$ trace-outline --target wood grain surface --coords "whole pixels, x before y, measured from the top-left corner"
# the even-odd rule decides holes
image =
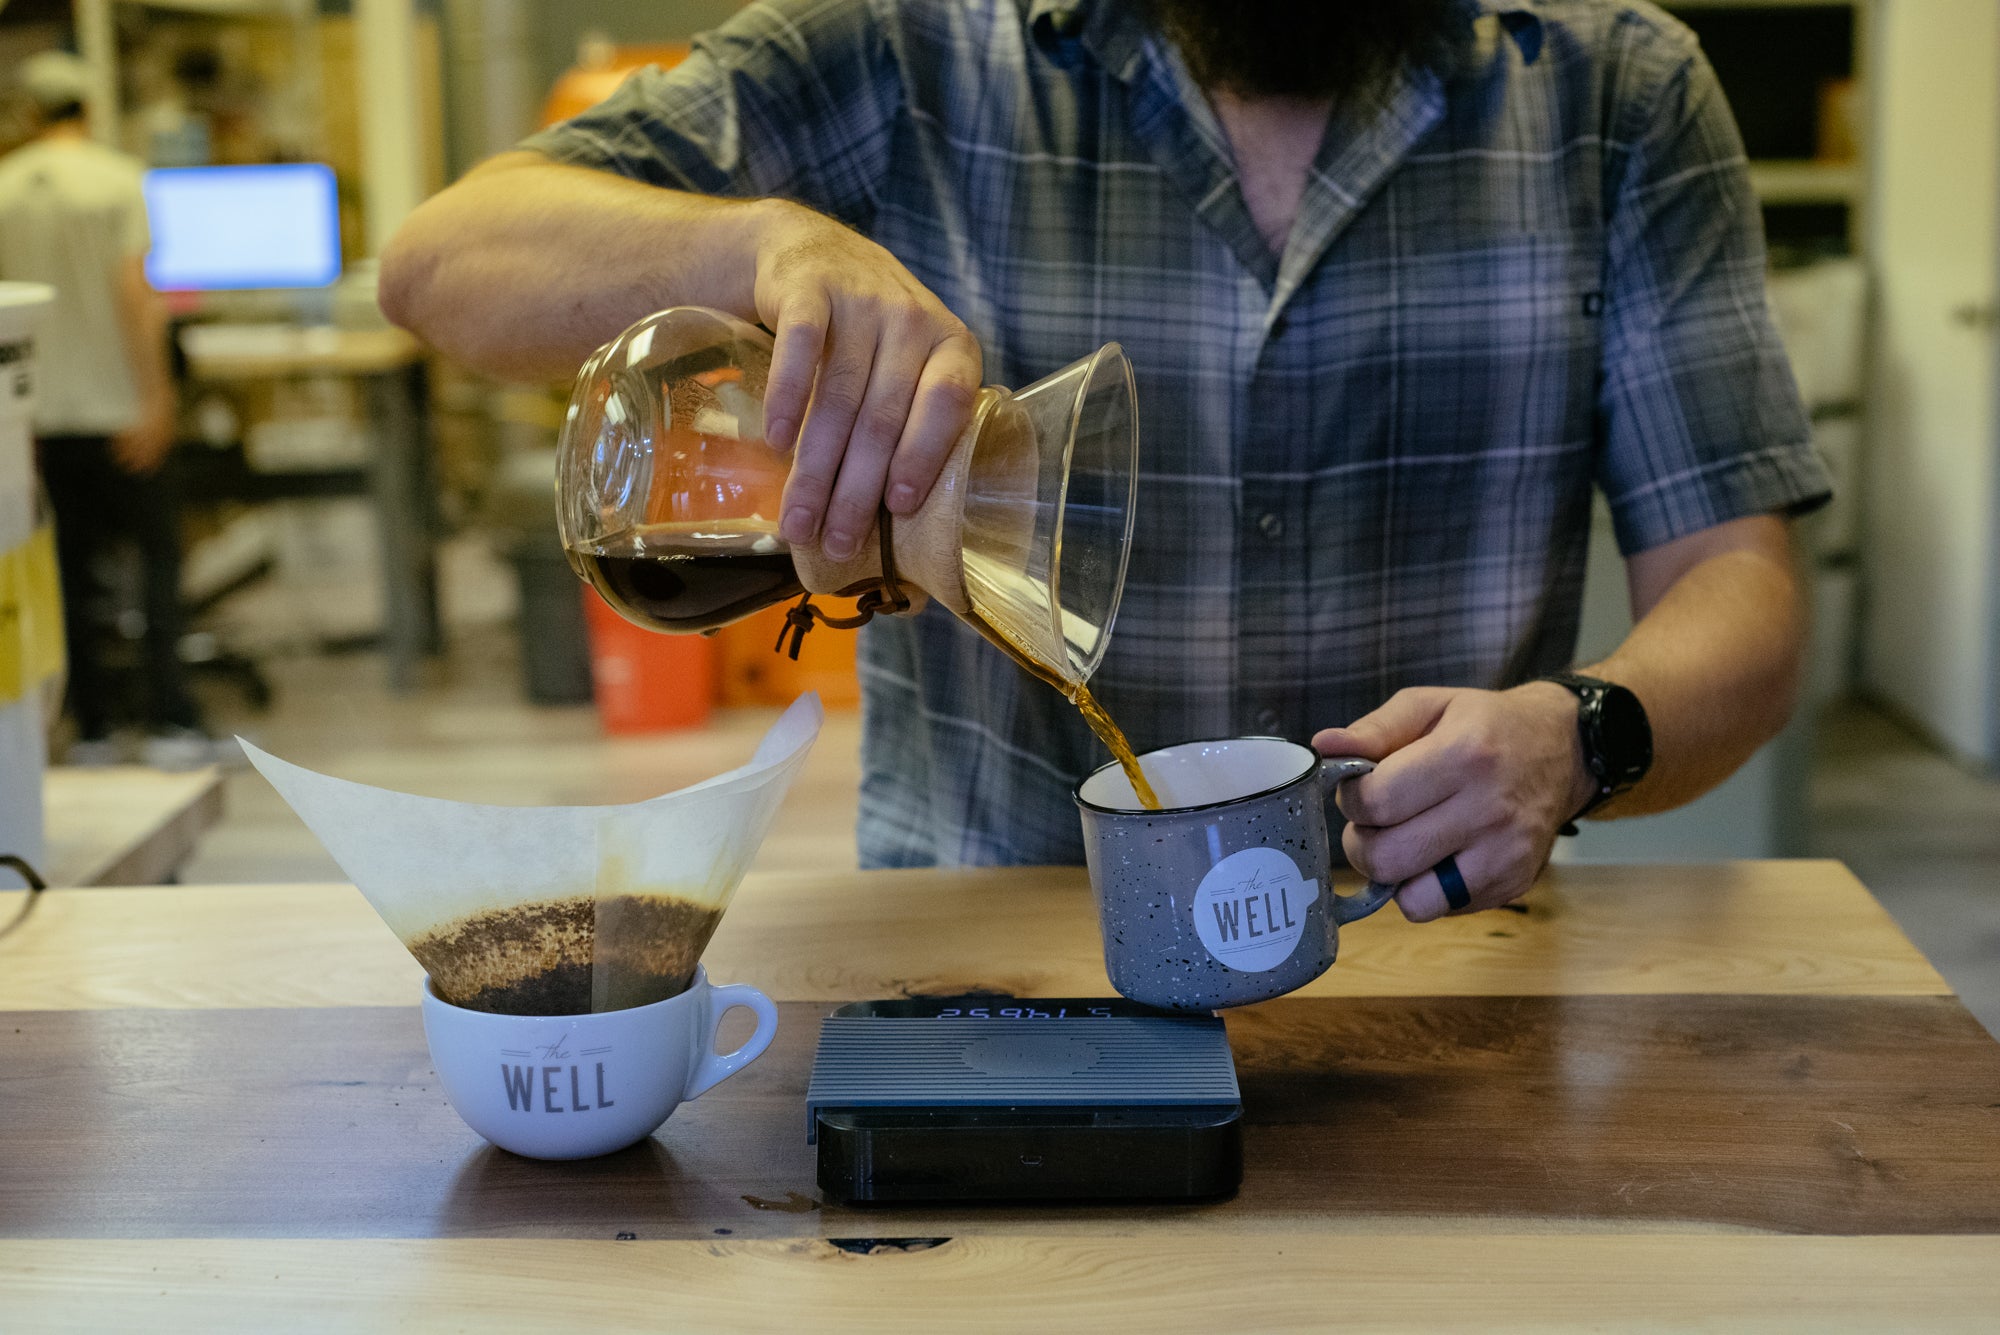
[[[957,1236],[923,1248],[721,1238],[698,1242],[402,1241],[13,1241],[0,1251],[0,1290],[11,1323],[34,1332],[439,1331],[573,1331],[588,1335],[627,1331],[994,1332],[1094,1331],[1110,1335],[1223,1330],[1283,1334],[1341,1329],[1392,1331],[1708,1330],[1729,1332],[1990,1331],[2000,1287],[2000,1238],[1856,1238],[1720,1235],[1571,1237],[1554,1246],[1546,1235],[1419,1233],[1358,1244],[1351,1234],[1303,1230],[1279,1238],[1140,1236]]]
[[[418,969],[351,886],[56,891],[1,946],[0,1330],[795,1329],[842,1331],[1304,1329],[1991,1329],[2000,1282],[2000,1053],[1854,878],[1830,862],[1681,868],[1560,867],[1533,894],[1528,909],[1412,927],[1388,912],[1346,933],[1341,964],[1306,993],[1229,1017],[1248,1108],[1245,1190],[1228,1203],[1178,1208],[842,1210],[818,1200],[801,1099],[818,1015],[829,1001],[974,986],[1044,994],[1105,991],[1089,890],[1077,869],[766,875],[749,879],[706,958],[717,978],[753,981],[788,1003],[774,1049],[629,1152],[575,1165],[537,1164],[484,1146],[435,1090],[415,1006]]]
[[[804,1140],[803,1096],[822,1006],[785,1004],[777,1040],[763,1059],[676,1114],[655,1138],[616,1155],[566,1165],[525,1160],[488,1147],[453,1114],[436,1088],[415,1008],[21,1012],[0,1016],[9,1055],[0,1082],[0,1237],[526,1237],[669,1240],[1133,1231],[1219,1236],[1335,1228],[1363,1234],[1416,1229],[1747,1229],[1836,1234],[2000,1232],[2000,1049],[1953,998],[1599,997],[1285,999],[1229,1015],[1245,1104],[1245,1186],[1232,1201],[1172,1208],[846,1209],[818,1200],[813,1153]]]
[[[1519,912],[1493,912],[1413,927],[1391,909],[1343,931],[1340,962],[1303,996],[1646,994],[1949,995],[1948,987],[1863,887],[1838,863],[1811,860],[1670,867],[1577,866],[1552,869]],[[987,988],[1019,995],[1107,994],[1093,903],[1081,868],[767,874],[746,879],[705,958],[716,980],[751,982],[781,1000],[826,1001]],[[233,1007],[414,1004],[421,972],[352,887],[289,885],[66,892],[48,895],[23,927],[0,942],[0,1010],[138,1006]]]
[[[214,766],[187,772],[165,772],[139,766],[115,766],[99,768],[53,767],[46,773],[43,786],[47,856],[41,871],[51,886],[154,885],[169,881],[191,854],[200,836],[220,819],[223,809],[222,775]]]

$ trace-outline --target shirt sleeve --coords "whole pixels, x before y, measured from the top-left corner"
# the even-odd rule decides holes
[[[902,104],[902,84],[876,0],[762,0],[695,40],[692,54],[670,72],[651,66],[632,75],[609,99],[581,115],[530,137],[520,145],[563,163],[600,169],[666,187],[720,196],[789,198],[861,228],[870,222],[888,162],[893,123]]]
[[[1766,305],[1763,227],[1737,128],[1709,63],[1694,50],[1639,104],[1609,216],[1601,413],[1602,441],[1597,477],[1610,505],[1620,548],[1627,556],[1731,519],[1767,513],[1803,514],[1831,498],[1829,475],[1812,447],[1809,422]]]

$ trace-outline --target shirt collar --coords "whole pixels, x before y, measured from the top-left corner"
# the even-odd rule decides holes
[[[1470,0],[1476,16],[1491,16],[1496,18],[1501,27],[1514,41],[1520,50],[1525,64],[1535,65],[1543,47],[1544,36],[1541,18],[1528,3],[1504,3],[1499,0]]]
[[[1148,31],[1128,0],[1028,0],[1028,23],[1036,38],[1046,44],[1079,39],[1105,69],[1122,82],[1129,82],[1137,71]],[[1543,47],[1542,21],[1530,3],[1505,0],[1461,0],[1476,18],[1492,17],[1519,47],[1525,64],[1534,65]]]
[[[1126,0],[1029,0],[1028,17],[1031,34],[1049,50],[1068,41],[1080,41],[1096,60],[1120,82],[1129,82],[1136,74],[1148,29]]]

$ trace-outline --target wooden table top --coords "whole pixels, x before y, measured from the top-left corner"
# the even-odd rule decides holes
[[[151,1329],[431,1326],[754,1329],[1258,1329],[1651,1326],[1984,1329],[2000,1306],[2000,1051],[1864,889],[1838,864],[1794,861],[1692,868],[1553,868],[1527,907],[1415,927],[1383,914],[1343,933],[1341,963],[1300,994],[1228,1015],[1245,1097],[1245,1186],[1230,1202],[1171,1208],[844,1208],[819,1199],[801,1108],[818,1016],[840,1000],[959,990],[1088,995],[1107,992],[1087,885],[1077,869],[770,875],[747,880],[705,958],[717,980],[756,983],[781,1003],[780,1037],[764,1058],[677,1114],[641,1147],[582,1164],[540,1164],[485,1147],[437,1093],[414,1005],[419,969],[349,886],[57,891],[0,948],[0,1034],[10,1039],[0,1133],[0,1307],[34,1330],[141,1320]]]
[[[43,875],[52,886],[155,885],[168,881],[192,853],[199,836],[218,822],[223,812],[223,775],[214,767],[182,772],[165,772],[140,766],[84,767],[58,766],[46,771],[43,787],[47,855]]]

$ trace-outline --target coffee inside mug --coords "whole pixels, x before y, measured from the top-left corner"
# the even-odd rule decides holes
[[[1280,789],[1306,775],[1319,761],[1310,749],[1279,738],[1254,737],[1191,742],[1152,751],[1138,758],[1165,811],[1184,811],[1237,801]],[[1078,799],[1087,806],[1105,812],[1132,812],[1144,810],[1121,767],[1113,762],[1090,775],[1077,790]]]

